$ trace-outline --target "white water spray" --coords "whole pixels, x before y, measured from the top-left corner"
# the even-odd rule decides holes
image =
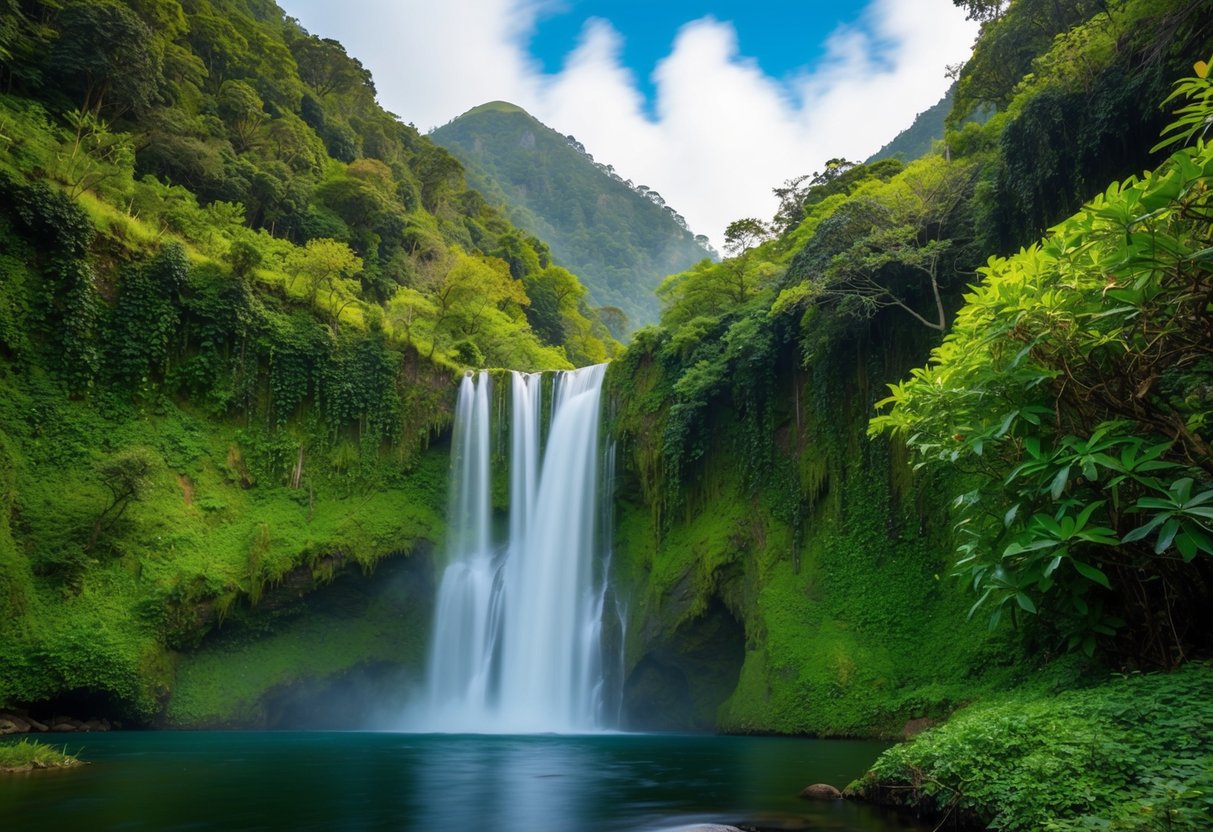
[[[448,538],[448,562],[438,590],[429,667],[427,712],[418,727],[426,730],[484,732],[574,732],[601,729],[602,682],[601,631],[606,577],[593,567],[600,512],[598,502],[598,436],[601,387],[605,364],[559,374],[554,384],[551,425],[540,469],[541,377],[537,374],[512,374],[510,525],[506,545],[494,552],[490,532],[489,376],[465,377],[460,390],[452,452],[451,532]]]

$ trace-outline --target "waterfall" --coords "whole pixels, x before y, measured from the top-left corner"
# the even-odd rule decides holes
[[[514,372],[511,378],[509,531],[495,547],[490,522],[490,377],[484,372],[462,379],[453,436],[447,560],[436,599],[424,713],[416,724],[422,730],[485,732],[578,732],[601,727],[603,663],[600,642],[607,583],[603,568],[595,569],[595,552],[603,514],[598,500],[600,396],[605,364],[557,374],[553,384],[550,429],[541,455],[541,375]]]
[[[452,449],[452,477],[449,496],[447,548],[449,562],[442,576],[436,601],[428,674],[429,710],[436,720],[444,722],[466,712],[477,712],[486,707],[491,666],[491,643],[494,571],[490,529],[489,375],[482,371],[474,382],[470,374],[462,379],[457,404]]]

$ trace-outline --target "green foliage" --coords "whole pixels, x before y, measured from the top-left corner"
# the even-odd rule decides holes
[[[61,751],[45,743],[23,738],[17,741],[0,743],[0,772],[8,773],[42,769],[74,767],[83,763],[75,756],[68,754],[65,748]]]
[[[774,308],[782,312],[812,304],[835,304],[843,314],[870,318],[877,310],[892,306],[900,309],[925,326],[944,332],[947,324],[943,298],[947,273],[954,270],[958,249],[966,243],[970,232],[964,225],[964,208],[975,172],[971,165],[934,156],[917,161],[884,183],[875,180],[854,192],[849,199],[822,221],[811,241],[792,260],[785,286]],[[932,311],[919,312],[917,296],[925,295]]]
[[[1203,139],[1210,127],[1209,115],[1213,110],[1213,81],[1209,76],[1210,67],[1208,61],[1201,60],[1194,65],[1194,76],[1177,81],[1173,92],[1163,103],[1164,107],[1175,99],[1187,99],[1187,103],[1174,112],[1176,117],[1163,131],[1164,139],[1152,149],[1157,150],[1168,147],[1186,145],[1194,138]]]
[[[1110,182],[1139,172],[1166,119],[1159,111],[1143,103],[1164,100],[1174,78],[1190,67],[1193,54],[1206,54],[1208,34],[1203,25],[1207,10],[1201,0],[1123,0],[1117,3],[1017,3],[981,37],[982,44],[961,75],[960,89],[986,75],[999,75],[999,99],[981,97],[1003,111],[980,131],[954,123],[948,140],[957,152],[968,153],[993,141],[999,145],[989,187],[979,191],[976,210],[982,245],[986,250],[1007,254],[1031,242],[1094,196]],[[987,61],[978,53],[997,40],[1019,54]],[[962,91],[952,119],[963,113]],[[1054,29],[1055,19],[1069,28]]]
[[[1213,671],[1208,665],[1192,665],[1171,675],[1136,675],[1111,679],[1095,687],[1061,692],[1029,689],[964,709],[942,726],[886,751],[863,779],[852,786],[865,799],[911,807],[932,817],[954,816],[1008,832],[1100,830],[1203,830],[1213,812],[1213,746],[1208,729],[1213,713],[1208,693]]]
[[[958,2],[967,7],[972,18],[984,21],[980,37],[971,56],[960,72],[954,105],[950,119],[957,124],[981,104],[1004,108],[1010,102],[1016,86],[1029,71],[1035,58],[1048,50],[1055,36],[1101,12],[1107,13],[1107,6],[1097,0],[1021,0],[1007,4],[997,1]]]
[[[379,107],[369,73],[336,42],[310,36],[280,11],[227,0],[184,9],[179,4],[80,0],[27,16],[17,9],[5,14],[5,30],[22,45],[8,52],[6,93],[0,100],[0,167],[39,184],[14,203],[32,232],[74,259],[85,259],[85,249],[50,240],[63,225],[32,216],[53,208],[35,190],[49,179],[86,205],[93,225],[124,252],[118,259],[138,260],[158,249],[166,236],[177,237],[198,256],[230,262],[241,278],[286,287],[288,297],[320,309],[335,330],[377,318],[391,329],[391,317],[371,311],[403,288],[427,294],[434,284],[435,263],[455,264],[457,252],[530,251],[515,279],[528,282],[549,266],[544,244],[513,229],[501,213],[465,187],[462,167],[452,156]],[[578,303],[545,328],[549,349],[544,349],[526,318],[511,317],[468,336],[488,359],[535,370],[603,360],[612,352],[614,341],[591,307]],[[64,367],[78,395],[87,395],[100,369],[99,354],[87,346],[105,316],[84,284],[107,285],[112,279],[94,258],[91,277],[74,265],[58,264],[68,284],[57,302],[73,318],[61,336],[69,345]],[[452,338],[432,316],[440,303],[412,304],[428,347],[443,342],[429,357],[449,363]],[[317,264],[318,250],[294,251],[284,243],[345,246],[343,263]],[[118,374],[141,380],[138,368],[122,366]],[[122,341],[132,354],[136,342]]]
[[[170,343],[179,326],[180,311],[179,294],[188,282],[188,265],[184,249],[179,245],[170,245],[145,264],[128,268],[120,287],[110,318],[109,333],[110,354],[107,367],[119,381],[134,389],[148,388],[153,380],[164,379],[170,354]]]
[[[149,451],[143,448],[130,448],[104,461],[98,467],[98,477],[110,495],[109,501],[93,523],[93,531],[87,548],[92,548],[100,534],[113,527],[121,518],[131,503],[141,499],[149,487],[152,474],[157,467],[157,462]]]
[[[346,244],[335,240],[312,239],[304,247],[293,251],[284,266],[288,273],[302,277],[308,298],[313,304],[317,301],[323,289],[328,295],[330,304],[340,293],[353,294],[352,279],[362,269],[363,263]]]
[[[891,390],[890,411],[872,420],[872,431],[893,430],[904,436],[925,464],[974,466],[981,474],[978,490],[958,498],[963,536],[958,572],[994,609],[995,622],[1003,609],[1016,606],[1029,614],[1045,609],[1073,647],[1092,653],[1099,638],[1130,622],[1124,635],[1134,654],[1165,666],[1180,661],[1199,634],[1185,636],[1156,617],[1152,609],[1161,605],[1171,620],[1194,612],[1202,604],[1199,553],[1213,554],[1208,489],[1211,482],[1208,383],[1210,340],[1204,323],[1209,313],[1209,184],[1213,175],[1213,151],[1201,145],[1176,152],[1158,171],[1110,187],[1041,243],[1010,258],[992,258],[931,364]],[[1179,372],[1191,385],[1181,392],[1162,380]],[[1157,531],[1152,551],[1143,541]]]
[[[150,105],[162,80],[162,57],[152,32],[140,17],[125,4],[111,0],[78,0],[64,5],[55,19],[58,34],[48,56],[49,73],[63,81],[68,89],[74,91],[82,111],[97,115],[105,111],[118,114]]]

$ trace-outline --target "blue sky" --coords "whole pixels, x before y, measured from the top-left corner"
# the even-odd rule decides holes
[[[329,0],[279,0],[313,34],[338,39],[373,72],[383,106],[424,131],[440,125],[479,104],[498,99],[515,103],[561,133],[575,135],[599,161],[612,164],[623,177],[652,186],[687,219],[692,229],[719,244],[725,225],[742,216],[770,219],[776,207],[770,190],[792,177],[820,169],[829,158],[865,159],[941,97],[948,85],[944,67],[966,59],[977,29],[950,0],[729,1],[665,0]]]
[[[620,59],[634,73],[637,84],[651,106],[656,91],[651,76],[658,62],[667,55],[682,25],[710,15],[720,21],[731,21],[737,31],[740,54],[751,56],[766,75],[782,78],[812,66],[823,56],[826,36],[840,26],[855,24],[866,3],[777,0],[765,2],[698,2],[691,0],[566,0],[540,15],[527,46],[546,74],[558,73],[566,56],[576,48],[586,21],[592,17],[610,21],[623,37]]]

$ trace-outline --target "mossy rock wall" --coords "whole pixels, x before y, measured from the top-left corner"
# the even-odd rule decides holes
[[[178,657],[172,693],[160,723],[172,728],[295,728],[358,729],[395,727],[421,678],[430,623],[434,585],[431,546],[422,551],[386,558],[370,573],[349,569],[329,584],[303,596],[286,582],[262,601],[271,611],[243,610],[197,649]]]
[[[663,492],[661,442],[670,377],[657,355],[634,356],[614,367],[609,383],[617,414],[612,421],[621,445],[614,560],[615,581],[627,604],[623,714],[631,726],[839,736],[896,735],[910,718],[942,716],[984,690],[1010,680],[1020,655],[1009,632],[989,634],[981,617],[967,621],[969,599],[948,574],[953,551],[945,487],[911,472],[903,446],[865,434],[869,415],[886,382],[900,377],[927,349],[925,336],[879,318],[872,326],[829,341],[832,346],[802,366],[798,343],[785,344],[770,372],[769,430],[774,450],[769,459],[753,456],[752,426],[744,417],[756,404],[724,394],[711,403],[702,456],[683,471],[681,500]]]

